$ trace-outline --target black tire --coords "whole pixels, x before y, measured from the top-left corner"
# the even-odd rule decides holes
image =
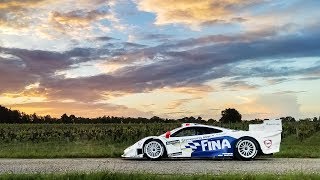
[[[159,160],[165,156],[166,154],[166,150],[163,144],[160,140],[154,139],[153,139],[145,142],[143,148],[144,155],[147,159],[152,160]]]
[[[244,138],[240,138],[236,143],[234,150],[234,157],[237,159],[246,161],[254,159],[257,155],[259,150],[260,149],[258,144],[256,140],[252,138],[248,137],[242,137]]]

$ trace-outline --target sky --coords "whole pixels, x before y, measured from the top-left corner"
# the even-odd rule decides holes
[[[292,116],[296,118],[319,117],[320,81],[320,1],[315,0],[139,0],[0,0],[0,104],[7,107],[29,113],[59,117],[64,113],[87,117],[108,116],[181,118],[187,116],[220,119],[222,110],[235,107],[242,115],[243,119],[267,118],[271,119],[286,116]]]

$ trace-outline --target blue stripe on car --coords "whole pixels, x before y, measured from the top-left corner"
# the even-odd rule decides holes
[[[191,153],[191,157],[213,157],[228,156],[232,156],[233,154],[233,150],[237,139],[229,136],[221,136],[223,137],[210,138],[208,139],[196,140],[187,143],[189,144],[184,147],[187,148],[191,148],[193,152]]]

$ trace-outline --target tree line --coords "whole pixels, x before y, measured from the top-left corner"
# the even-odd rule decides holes
[[[212,123],[216,122],[227,123],[231,123],[242,122],[242,117],[240,113],[236,109],[232,108],[225,109],[221,113],[221,117],[218,121],[214,119],[209,119],[205,120],[200,117],[193,117],[193,116],[176,119],[161,118],[157,116],[154,116],[150,118],[136,117],[138,118],[128,117],[123,117],[105,116],[94,118],[77,117],[74,115],[70,115],[64,114],[59,118],[51,117],[50,115],[42,116],[37,115],[36,113],[32,114],[27,114],[23,112],[16,110],[12,110],[0,105],[0,123],[49,123],[47,124],[62,123],[69,124],[73,123],[86,124],[91,123],[95,124],[106,123],[177,123],[175,122],[184,123],[188,122],[191,123]],[[295,118],[290,116],[286,117],[279,118],[286,122],[296,122]],[[303,120],[310,121],[320,121],[320,118],[315,117],[313,118],[308,118]],[[249,120],[252,122],[262,122],[262,119]]]

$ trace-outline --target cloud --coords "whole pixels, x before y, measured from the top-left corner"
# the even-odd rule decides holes
[[[0,89],[0,93],[8,91],[17,91],[23,88],[28,84],[30,84],[37,80],[37,76],[31,73],[27,70],[24,67],[22,63],[18,60],[10,59],[0,58],[0,82],[1,84]]]
[[[49,51],[35,50],[30,50],[14,48],[6,48],[0,47],[0,84],[7,84],[4,86],[0,86],[0,92],[14,91],[18,91],[22,89],[26,86],[33,83],[38,82],[42,83],[42,82],[52,78],[58,70],[62,70],[69,69],[73,65],[88,61],[107,55],[110,52],[102,48],[101,51],[97,51],[91,48],[76,48],[68,51],[62,52]],[[58,76],[54,78],[58,78]]]
[[[29,103],[10,105],[10,108],[14,109],[18,109],[29,114],[36,113],[39,115],[47,115],[50,111],[50,115],[54,117],[60,117],[63,113],[68,113],[68,115],[73,114],[77,116],[88,117],[97,117],[102,115],[111,116],[124,117],[122,116],[133,117],[151,117],[154,115],[150,112],[145,112],[139,111],[133,108],[129,108],[125,106],[115,105],[111,104],[95,103],[66,102],[56,101],[51,101],[47,102],[41,102]]]
[[[189,49],[199,47],[204,47],[210,45],[214,45],[223,44],[221,45],[236,43],[250,43],[258,40],[262,41],[263,40],[271,40],[282,37],[280,35],[281,33],[286,31],[286,26],[282,26],[284,27],[271,27],[260,30],[254,30],[243,32],[241,32],[236,34],[224,35],[226,34],[209,35],[196,38],[190,38],[177,41],[171,41],[164,43],[162,48],[165,48],[164,47],[168,49],[172,48],[185,49]]]
[[[241,80],[242,81],[238,80],[234,81],[230,80],[225,80],[227,81],[222,82],[222,89],[225,90],[241,91],[242,90],[255,90],[261,86],[255,84],[251,84],[245,81]]]
[[[172,101],[166,109],[171,110],[176,110],[177,108],[181,108],[182,105],[183,107],[183,105],[193,101],[193,100],[202,99],[198,97],[194,97],[192,98],[178,99],[179,100]]]
[[[320,78],[319,76],[311,77],[313,76],[309,77],[304,77],[299,79],[302,80],[319,80]]]
[[[56,11],[51,13],[49,22],[59,31],[62,32],[75,31],[74,28],[91,28],[91,23],[96,22],[100,20],[106,19],[110,19],[114,18],[112,14],[107,10],[99,10],[95,9],[95,10],[88,11],[84,10],[79,10],[71,11],[66,13],[56,12]]]
[[[297,100],[297,97],[293,94],[264,94],[256,97],[252,99],[248,102],[239,104],[228,104],[224,106],[227,107],[234,107],[239,110],[240,113],[245,112],[243,115],[245,119],[249,119],[248,120],[257,118],[266,119],[264,118],[270,119],[283,117],[287,116],[300,117],[301,115],[300,109],[300,105]]]
[[[13,0],[11,1],[0,1],[0,31],[6,34],[10,34],[18,36],[27,35],[36,35],[44,39],[56,40],[64,38],[64,41],[72,39],[75,40],[81,40],[91,38],[93,32],[97,35],[105,35],[105,33],[110,31],[110,27],[103,23],[116,21],[118,20],[110,9],[115,5],[115,1],[111,0],[95,0],[91,1],[85,0],[68,0],[64,1],[42,0]]]
[[[99,37],[95,37],[94,40],[101,41],[105,41],[118,40],[112,37],[106,36],[101,36]]]
[[[54,73],[57,70],[66,68],[73,64],[82,62],[90,59],[91,50],[94,50],[89,48],[88,49],[84,48],[76,48],[69,51],[63,52],[48,51],[38,50],[30,50],[14,48],[0,48],[2,52],[10,55],[15,57],[20,61],[16,61],[16,64],[19,64],[21,68],[24,68],[31,73],[39,75],[50,74]]]
[[[243,17],[238,17],[237,12],[246,7],[249,7],[259,2],[255,0],[246,1],[236,0],[222,0],[218,1],[206,0],[199,1],[189,0],[169,0],[165,1],[159,0],[138,0],[138,10],[154,13],[156,14],[156,20],[155,24],[159,25],[174,24],[198,25],[203,24],[209,24],[223,21],[224,22],[231,22],[237,20],[243,20]]]
[[[177,101],[173,102],[171,107],[183,111],[181,107],[198,106],[198,101],[193,99],[209,97],[217,91],[226,90],[231,93],[241,93],[230,91],[252,90],[252,92],[265,86],[280,86],[280,83],[289,83],[295,81],[319,80],[320,65],[314,62],[319,55],[320,39],[318,16],[317,6],[320,2],[305,3],[301,1],[290,2],[284,1],[234,0],[204,1],[184,0],[137,0],[133,2],[108,0],[68,0],[64,1],[42,0],[6,0],[0,2],[0,34],[1,38],[0,59],[0,94],[7,101],[20,102],[19,97],[32,98],[24,103],[40,100],[51,102],[57,101],[93,104],[107,101],[115,97],[159,91],[181,95]],[[266,104],[266,97],[256,97],[255,103]],[[185,27],[198,28],[196,32],[188,32]],[[283,91],[282,95],[296,95],[297,93]],[[155,25],[171,25],[159,27],[152,25],[155,16]],[[136,4],[139,10],[152,13],[137,12]],[[46,104],[45,108],[52,108]],[[274,93],[271,98],[276,98]],[[218,25],[214,27],[207,26]]]
[[[291,80],[289,78],[283,77],[279,78],[275,77],[276,78],[269,78],[268,77],[267,82],[269,85],[273,85],[285,82]]]
[[[293,61],[286,62],[284,59],[283,62],[279,60],[273,61],[275,60],[266,60],[264,61],[260,60],[242,61],[244,62],[235,63],[233,67],[230,67],[230,71],[234,77],[231,79],[236,81],[239,80],[243,80],[254,77],[258,77],[263,78],[267,85],[274,85],[286,82],[291,82],[298,79],[303,80],[314,80],[319,78],[319,74],[320,66],[319,64],[315,64],[312,59],[316,59],[314,57],[310,59],[303,57],[300,58],[297,58]],[[303,66],[300,64],[304,62],[308,62]]]
[[[107,95],[103,92],[110,92],[111,90],[127,92],[131,92],[130,88],[121,82],[124,81],[130,84],[130,79],[126,77],[116,77],[105,74],[112,73],[126,64],[109,61],[109,59],[112,59],[113,54],[121,54],[139,49],[146,46],[135,43],[121,42],[116,41],[112,42],[112,46],[103,46],[100,48],[76,48],[62,52],[39,50],[29,50],[25,49],[0,47],[0,83],[7,85],[5,86],[0,86],[0,93],[7,92],[19,93],[27,86],[34,83],[39,82],[39,88],[47,88],[50,92],[48,97],[66,99],[75,99],[81,101],[91,102]],[[74,78],[68,79],[67,75],[71,71],[77,71],[77,68],[82,68],[98,66],[102,61],[105,66],[106,70],[103,70],[103,67],[100,68],[101,74],[105,73],[104,75],[84,78]],[[100,84],[95,84],[96,88],[90,89],[86,88],[86,84],[93,84],[96,83],[102,83]],[[65,82],[70,82],[71,85],[70,88],[60,86],[60,84]],[[114,87],[108,87],[113,81],[119,81]],[[104,36],[99,38],[104,40],[109,39],[115,39],[111,37]],[[18,77],[12,76],[5,76],[8,74],[14,74]],[[86,72],[84,76],[90,76]],[[109,66],[113,64],[113,68]],[[103,84],[108,81],[110,83]],[[76,87],[80,89],[72,89]],[[88,93],[88,91],[92,91],[92,93]],[[87,82],[85,81],[93,81],[94,82]],[[93,86],[88,85],[89,88]]]
[[[30,7],[35,7],[39,5],[39,4],[43,4],[43,3],[48,0],[5,0],[0,2],[0,9],[16,9]]]
[[[187,94],[193,96],[194,98],[203,97],[207,95],[209,94],[207,93],[213,92],[216,90],[210,86],[206,85],[200,85],[198,84],[193,86],[189,85],[190,86],[175,87],[165,88],[161,90],[169,92],[174,92],[178,93]]]
[[[203,84],[213,80],[223,78],[232,78],[230,82],[221,83],[224,88],[237,89],[253,89],[261,86],[261,84],[250,83],[245,80],[250,77],[258,77],[279,78],[283,76],[304,75],[317,76],[318,65],[313,65],[308,68],[273,68],[270,59],[278,59],[278,66],[283,59],[303,57],[315,57],[320,55],[319,33],[313,29],[304,28],[304,33],[279,34],[276,30],[270,29],[259,32],[249,32],[236,35],[222,36],[208,36],[178,41],[171,41],[152,47],[136,43],[118,42],[111,42],[111,46],[92,48],[76,48],[63,52],[32,50],[13,48],[1,48],[2,55],[0,77],[1,83],[8,85],[0,87],[0,92],[15,91],[19,92],[27,86],[34,83],[39,82],[39,87],[48,91],[45,97],[49,100],[71,100],[84,103],[92,103],[110,99],[114,91],[120,96],[137,93],[148,92],[158,89],[170,88],[187,93],[194,91],[195,96],[216,90]],[[71,71],[80,66],[84,66],[83,62],[91,62],[95,65],[95,61],[106,66],[115,65],[115,66],[94,75],[78,76],[71,78],[56,73],[63,71]],[[249,68],[244,66],[248,61],[257,64]],[[6,77],[4,73],[16,73],[17,77]]]
[[[40,20],[39,18],[35,18],[31,15],[32,11],[30,13],[30,9],[31,10],[42,7],[48,4],[52,3],[52,0],[6,0],[0,2],[0,27],[4,30],[8,29],[11,31],[24,30],[24,31],[32,24],[33,24],[35,19]]]
[[[167,34],[153,33],[137,33],[133,35],[130,36],[131,40],[138,41],[138,40],[147,41],[156,41],[163,42],[168,41],[173,38],[175,37],[172,35]]]
[[[281,59],[320,56],[319,48],[318,33],[311,32],[303,35],[271,36],[267,38],[250,39],[250,41],[238,41],[238,38],[234,37],[235,41],[207,45],[207,43],[201,44],[197,47],[191,49],[179,51],[180,47],[185,47],[184,43],[177,42],[171,45],[162,45],[154,47],[139,48],[129,52],[113,53],[114,59],[106,62],[123,63],[127,65],[116,69],[110,74],[104,74],[96,76],[73,79],[55,79],[47,81],[42,85],[50,87],[56,87],[63,90],[60,92],[71,92],[70,87],[81,89],[83,86],[83,92],[76,93],[79,97],[87,91],[91,91],[88,95],[84,95],[84,99],[87,97],[96,100],[103,91],[119,91],[129,93],[133,93],[146,92],[166,87],[191,87],[200,86],[204,83],[214,79],[229,77],[240,79],[224,83],[224,86],[233,89],[254,89],[260,87],[260,84],[247,83],[244,79],[251,77],[278,77],[292,75],[305,75],[319,69],[317,65],[306,69],[296,68],[272,68],[267,66],[269,58],[277,58],[281,63]],[[262,66],[254,66],[249,69],[246,67],[237,67],[247,61],[258,62],[267,62]],[[72,96],[72,94],[64,94],[62,96]]]
[[[272,93],[277,95],[288,94],[294,94],[305,93],[308,91],[298,91],[286,90],[288,91],[283,91]]]
[[[6,30],[7,29],[13,30],[14,29],[23,30],[28,26],[31,21],[31,18],[29,17],[22,17],[25,15],[25,11],[24,10],[16,11],[11,11],[11,9],[1,9],[0,7],[0,26],[2,31]]]
[[[60,24],[69,25],[88,25],[90,22],[108,17],[108,12],[95,10],[90,11],[76,10],[77,11],[72,11],[67,13],[53,12],[52,11],[51,20]]]
[[[123,44],[125,45],[124,46],[127,48],[142,48],[147,46],[140,44],[137,43],[127,42]]]
[[[181,70],[175,69],[176,75],[180,72],[187,72],[192,71],[195,78],[198,67],[202,77],[206,79],[223,77],[227,74],[232,75],[236,75],[238,71],[231,72],[226,65],[233,63],[238,63],[250,60],[261,61],[275,58],[276,59],[280,59],[304,57],[314,57],[319,56],[319,50],[320,44],[314,39],[318,37],[317,32],[311,32],[301,35],[273,36],[265,39],[264,37],[256,39],[252,39],[249,41],[239,41],[237,40],[229,42],[212,44],[207,45],[204,42],[204,45],[185,51],[181,47],[185,47],[185,43],[179,43],[169,48],[178,49],[182,49],[182,51],[166,52],[163,54],[176,62],[174,67],[170,66],[170,68],[175,68],[181,67]],[[278,76],[280,73],[284,75],[289,72],[295,71],[294,69],[272,69],[267,66],[262,67],[262,69],[257,69],[251,68],[241,72],[242,74],[246,74],[249,76],[264,76],[271,75]],[[316,65],[312,69],[308,69],[309,72],[318,69]],[[302,73],[302,69],[296,71],[296,73]],[[220,71],[220,68],[227,71]],[[183,63],[180,67],[180,62]]]

